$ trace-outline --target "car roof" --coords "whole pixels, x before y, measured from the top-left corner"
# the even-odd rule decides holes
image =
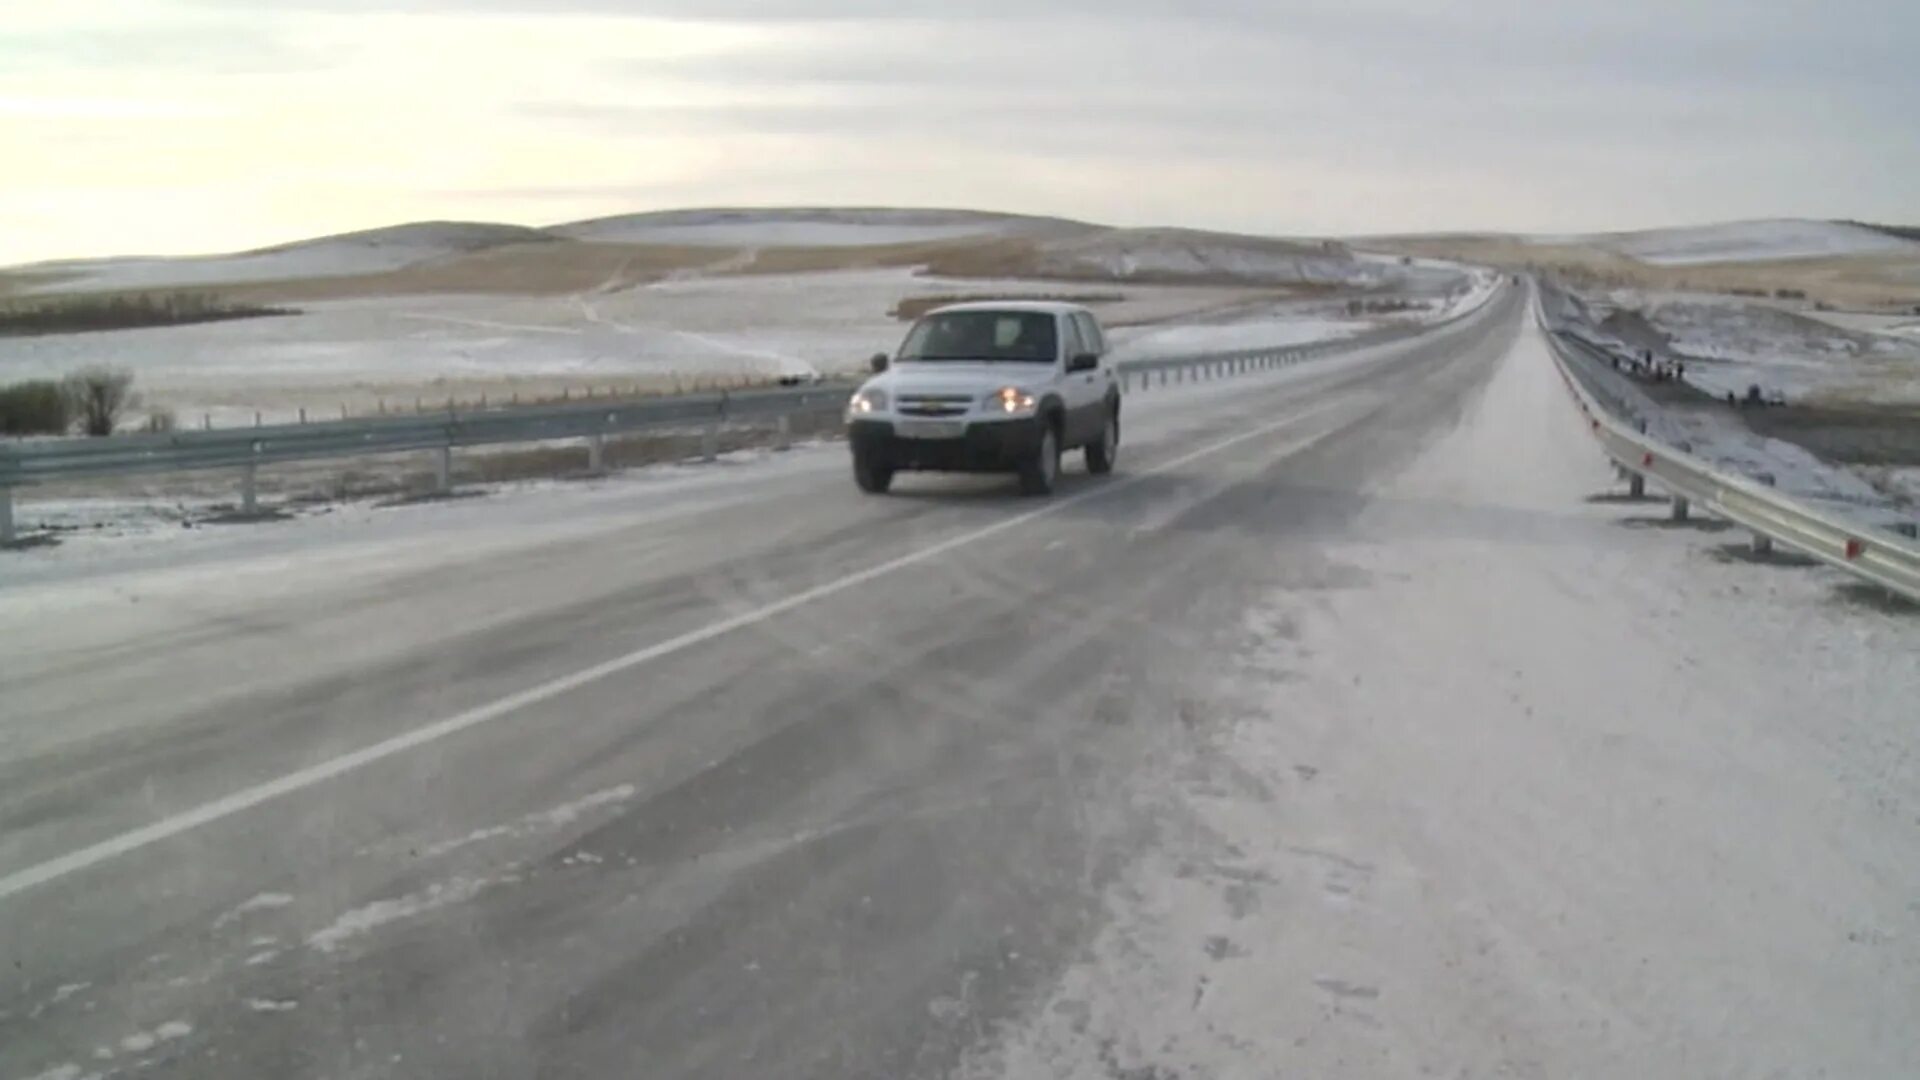
[[[1088,308],[1076,304],[1053,301],[1000,301],[982,300],[946,305],[927,311],[927,315],[956,312],[979,311],[1027,312],[1058,315],[1091,314]]]

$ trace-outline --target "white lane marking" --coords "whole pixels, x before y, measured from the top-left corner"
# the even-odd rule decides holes
[[[1114,494],[1148,478],[1345,406],[1344,398],[1284,417],[1068,497],[1051,500],[1042,506],[719,621],[468,710],[352,752],[303,768],[0,878],[0,901],[139,849],[312,786],[411,749],[420,747],[625,671],[785,613],[1090,500]]]

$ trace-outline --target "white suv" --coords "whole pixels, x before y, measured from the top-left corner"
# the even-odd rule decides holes
[[[1022,489],[1030,494],[1050,494],[1057,482],[1062,452],[1084,447],[1089,472],[1100,474],[1112,471],[1120,435],[1121,384],[1107,360],[1104,334],[1092,314],[1082,307],[1061,303],[987,302],[952,305],[929,312],[913,325],[895,357],[874,356],[875,374],[851,397],[847,418],[856,481],[863,492],[885,493],[899,470],[1011,471],[1019,474]]]

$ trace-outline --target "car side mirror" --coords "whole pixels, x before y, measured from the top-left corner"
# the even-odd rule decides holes
[[[1098,353],[1084,352],[1070,358],[1067,365],[1067,372],[1076,372],[1092,370],[1098,367],[1099,361]]]
[[[889,358],[887,354],[883,353],[875,353],[870,360],[870,370],[877,374],[886,371],[889,365]]]

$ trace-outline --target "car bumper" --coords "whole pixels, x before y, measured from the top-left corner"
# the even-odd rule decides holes
[[[1044,429],[1040,417],[1017,419],[967,422],[964,434],[957,438],[913,438],[897,436],[893,421],[876,419],[852,420],[847,427],[853,452],[875,463],[901,470],[976,471],[1004,471],[1016,469],[1036,452]]]

